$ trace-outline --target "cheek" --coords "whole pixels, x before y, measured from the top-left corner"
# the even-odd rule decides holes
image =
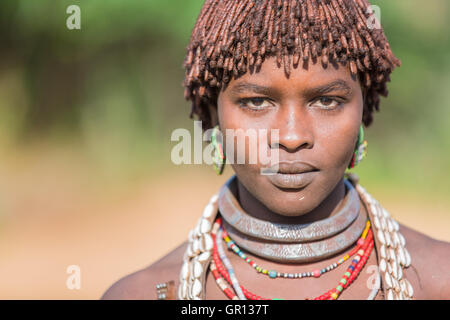
[[[239,109],[239,107],[229,103],[220,102],[218,106],[218,113],[219,123],[223,136],[223,146],[227,154],[228,159],[240,164],[245,163],[249,166],[257,165],[259,161],[259,150],[263,147],[261,144],[267,145],[267,134],[260,133],[260,129],[267,129],[266,123],[260,119],[256,119],[247,115],[247,114]],[[266,148],[262,150],[268,150]]]
[[[354,151],[361,122],[362,112],[362,106],[354,106],[354,107],[343,113],[342,116],[336,117],[327,125],[317,126],[317,133],[315,144],[318,152],[323,155],[323,161],[324,168],[341,168],[345,169],[352,157]]]

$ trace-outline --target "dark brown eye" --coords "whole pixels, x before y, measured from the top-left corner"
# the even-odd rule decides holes
[[[311,106],[316,107],[323,109],[334,109],[340,106],[342,103],[336,99],[332,97],[320,97],[311,104]]]
[[[272,105],[267,99],[263,98],[256,97],[254,98],[248,98],[242,99],[240,100],[240,104],[241,106],[249,109],[255,111],[263,110],[268,108],[272,106]]]
[[[319,99],[322,104],[326,106],[328,106],[333,103],[334,100],[330,98],[326,97],[323,97]]]
[[[264,101],[264,99],[260,98],[253,98],[248,100],[251,102],[253,102],[251,103],[255,106],[260,106]]]

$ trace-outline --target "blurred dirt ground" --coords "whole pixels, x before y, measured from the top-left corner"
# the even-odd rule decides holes
[[[195,166],[185,167],[172,167],[117,187],[111,187],[108,183],[96,181],[96,173],[85,169],[84,164],[70,153],[62,156],[47,152],[38,156],[17,156],[2,157],[0,168],[0,272],[1,276],[0,299],[98,299],[111,284],[123,276],[151,264],[186,239],[189,229],[194,225],[210,197],[232,173],[230,168],[226,168],[224,176],[217,177],[211,168]],[[385,206],[397,220],[413,228],[440,240],[450,241],[450,226],[449,203],[447,199],[440,201],[408,195],[399,195],[380,190],[368,190]],[[65,284],[69,275],[66,271],[69,265],[78,265],[81,269],[81,290],[69,290]]]

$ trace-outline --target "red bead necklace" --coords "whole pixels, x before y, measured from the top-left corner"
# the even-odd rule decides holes
[[[367,235],[362,244],[359,242],[356,248],[351,250],[352,255],[357,247],[358,250],[351,264],[339,282],[337,286],[325,293],[313,299],[316,300],[333,300],[338,298],[342,291],[348,287],[356,278],[366,263],[374,246],[372,230],[368,228]],[[216,282],[229,299],[236,299],[236,295],[229,286],[226,286],[225,279],[228,284],[232,285],[230,275],[220,259],[216,242],[216,230],[221,227],[221,220],[219,217],[216,221],[211,235],[213,239],[213,260],[211,266],[211,270]],[[264,298],[251,292],[241,285],[240,286],[246,298],[250,300],[272,300],[270,299]]]

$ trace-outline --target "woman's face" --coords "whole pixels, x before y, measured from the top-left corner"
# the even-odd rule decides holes
[[[237,79],[233,79],[218,95],[218,120],[221,131],[224,135],[224,148],[227,144],[226,129],[258,130],[267,129],[266,142],[260,138],[257,148],[267,146],[268,152],[278,152],[278,173],[271,175],[262,174],[262,168],[267,167],[258,156],[257,163],[249,163],[249,152],[256,152],[259,156],[259,151],[249,149],[252,145],[247,138],[246,143],[244,164],[231,163],[240,182],[252,195],[273,212],[286,216],[298,216],[308,213],[320,205],[334,189],[342,177],[352,157],[362,119],[363,105],[362,91],[358,80],[354,79],[346,66],[337,68],[330,66],[325,70],[321,64],[309,64],[307,71],[300,66],[295,69],[291,68],[290,78],[285,77],[284,69],[278,67],[275,58],[271,57],[265,60],[259,72],[248,73]],[[271,133],[272,129],[278,129],[279,141],[271,141]]]

